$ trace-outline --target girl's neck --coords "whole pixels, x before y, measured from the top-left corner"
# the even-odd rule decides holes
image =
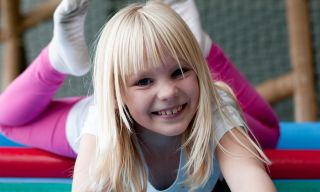
[[[137,127],[135,130],[136,132],[137,138],[143,150],[155,155],[160,154],[168,154],[172,153],[172,154],[176,153],[179,149],[181,145],[181,135],[173,136],[166,136],[156,133],[145,128],[141,128]]]
[[[148,180],[156,189],[163,190],[169,187],[176,180],[177,176],[177,171],[176,171],[179,167],[180,156],[181,136],[165,136],[151,131],[145,128],[136,126],[135,128],[137,139],[140,145],[141,150],[145,162],[148,168]]]

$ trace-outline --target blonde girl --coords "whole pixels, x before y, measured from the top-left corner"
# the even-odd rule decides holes
[[[84,133],[82,137],[74,174],[73,191],[211,191],[220,175],[220,169],[232,191],[275,191],[273,184],[265,170],[262,161],[268,161],[262,152],[246,133],[247,129],[230,89],[224,84],[212,81],[208,68],[198,44],[191,31],[180,17],[170,7],[157,2],[151,1],[144,4],[137,4],[131,5],[121,10],[111,18],[102,30],[96,49],[94,72],[94,103],[90,113],[96,114],[86,121]]]
[[[245,134],[241,138],[242,130],[247,130],[234,101],[228,87],[216,81],[211,83],[206,63],[213,72],[214,78],[228,83],[235,93],[250,129],[263,147],[275,147],[279,133],[278,121],[270,107],[255,91],[225,56],[222,51],[202,30],[196,8],[192,0],[165,0],[184,20],[190,28],[197,41],[192,36],[184,23],[167,7],[153,3],[129,8],[133,11],[123,11],[107,25],[110,32],[104,31],[100,41],[97,57],[96,81],[104,84],[96,84],[95,89],[101,91],[95,95],[95,105],[92,97],[52,98],[68,75],[82,76],[90,70],[89,56],[84,37],[84,22],[89,0],[62,0],[54,14],[54,34],[52,40],[27,69],[0,94],[0,131],[9,138],[26,145],[43,149],[64,156],[75,158],[79,151],[79,140],[82,143],[74,178],[74,191],[89,190],[98,191],[112,189],[116,191],[142,190],[153,191],[164,188],[168,191],[187,191],[194,188],[200,191],[210,191],[215,184],[221,170],[232,190],[241,188],[239,186],[265,187],[269,189],[272,185],[263,168],[256,168],[262,164],[252,156],[259,157]],[[253,174],[258,174],[253,185],[248,183]],[[146,111],[156,119],[147,118]],[[105,63],[104,72],[98,66]],[[199,47],[207,62],[200,56]],[[241,171],[248,168],[255,171]],[[110,39],[109,32],[112,38],[118,35],[116,39]],[[121,19],[127,23],[118,23]],[[230,161],[239,158],[239,162]]]

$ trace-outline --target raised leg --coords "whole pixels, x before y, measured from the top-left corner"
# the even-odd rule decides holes
[[[84,38],[83,28],[89,0],[63,0],[55,11],[54,16],[54,35],[49,47],[44,49],[29,67],[14,81],[9,86],[0,96],[0,129],[6,136],[15,141],[29,146],[36,147],[58,154],[70,157],[76,157],[68,142],[66,136],[66,126],[72,109],[83,97],[67,98],[57,100],[53,100],[53,96],[62,84],[68,74],[79,76],[85,74],[90,69],[90,65],[88,53]]]

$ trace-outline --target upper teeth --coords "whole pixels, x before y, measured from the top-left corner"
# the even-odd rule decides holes
[[[175,114],[180,111],[182,110],[182,106],[178,106],[178,107],[168,110],[160,111],[159,110],[158,115],[170,115]]]

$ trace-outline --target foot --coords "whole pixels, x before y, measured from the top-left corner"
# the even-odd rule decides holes
[[[49,45],[49,58],[52,65],[57,71],[62,73],[76,76],[80,76],[86,74],[90,69],[90,62],[88,49],[85,41],[84,32],[84,23],[88,8],[89,0],[63,0],[56,9],[54,13],[54,29],[53,36],[52,40]]]
[[[208,34],[203,31],[201,24],[199,13],[194,1],[192,0],[163,0],[163,2],[167,4],[174,10],[178,13],[187,24],[195,37],[201,49],[204,56],[207,57],[210,51],[212,43],[212,41]]]

